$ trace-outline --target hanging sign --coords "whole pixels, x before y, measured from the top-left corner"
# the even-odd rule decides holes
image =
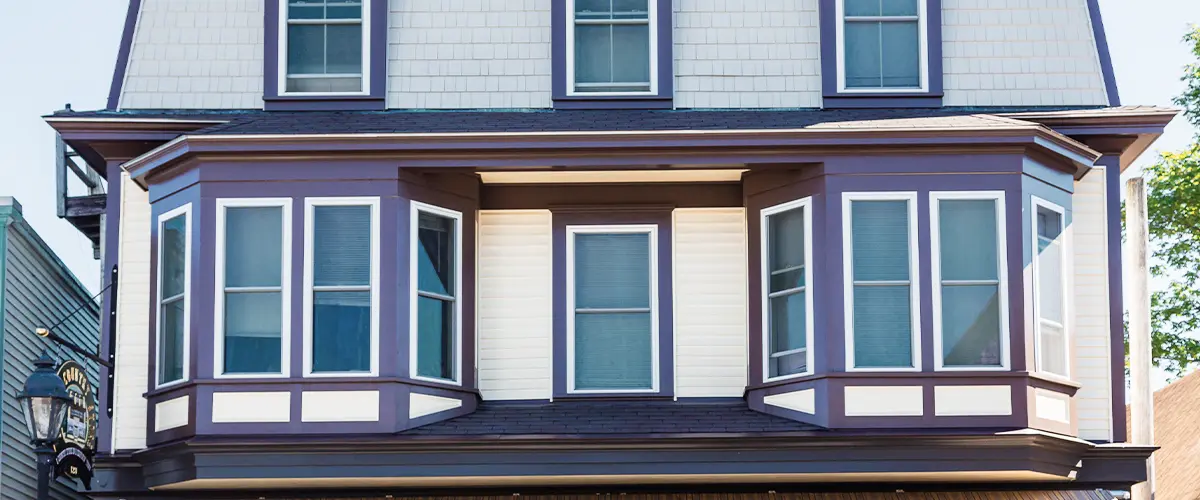
[[[55,471],[56,476],[63,476],[80,480],[89,491],[93,472],[93,459],[96,448],[97,412],[95,390],[83,366],[74,361],[66,361],[59,366],[58,374],[63,381],[72,399],[59,438],[54,444],[56,466]]]

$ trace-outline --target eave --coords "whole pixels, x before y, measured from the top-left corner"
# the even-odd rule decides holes
[[[87,117],[72,117],[68,115],[50,115],[43,118],[55,131],[97,171],[106,176],[107,163],[111,161],[124,161],[152,150],[164,143],[188,133],[225,122],[218,120],[150,118],[121,117],[117,118]]]
[[[1119,156],[1122,173],[1164,133],[1165,127],[1180,113],[1180,109],[1149,106],[1129,106],[1094,110],[1080,110],[1045,112],[1029,112],[1005,114],[1004,117],[1041,124],[1105,154]]]

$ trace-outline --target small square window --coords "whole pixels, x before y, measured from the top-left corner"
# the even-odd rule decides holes
[[[369,49],[366,35],[368,0],[279,0],[284,2],[280,17],[283,25],[281,35],[281,64],[283,68],[280,87],[284,93],[307,94],[356,94],[365,92],[365,71]]]
[[[570,93],[578,95],[626,95],[649,94],[654,92],[656,76],[655,38],[657,34],[655,0],[575,0],[570,3],[568,34],[570,73],[568,83]]]
[[[925,33],[923,16],[925,0],[837,0],[840,6],[839,47],[842,57],[840,68],[842,88],[846,90],[919,90],[924,88],[924,57]]]

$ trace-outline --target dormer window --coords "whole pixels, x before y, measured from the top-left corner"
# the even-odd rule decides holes
[[[281,32],[284,70],[281,86],[285,93],[317,93],[324,94],[365,93],[368,46],[364,43],[367,39],[366,7],[370,0],[280,0],[285,2],[284,26]]]
[[[572,25],[568,31],[569,60],[572,94],[646,94],[654,91],[655,41],[654,4],[648,0],[574,0],[571,11]]]
[[[842,52],[840,60],[839,77],[841,90],[923,90],[924,59],[923,15],[925,0],[845,0],[840,6],[839,48]]]

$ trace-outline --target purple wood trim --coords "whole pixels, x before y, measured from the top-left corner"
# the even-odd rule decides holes
[[[927,68],[928,87],[926,92],[875,94],[867,94],[838,91],[837,68],[837,25],[840,21],[837,17],[837,2],[842,0],[820,0],[819,8],[821,71],[824,108],[855,107],[887,107],[891,108],[928,107],[940,107],[943,90],[943,78],[942,13],[941,0],[927,0],[926,18]]]
[[[304,111],[321,110],[386,110],[388,0],[372,0],[369,13],[370,33],[369,48],[369,60],[370,78],[366,83],[370,91],[368,96],[281,96],[279,85],[280,0],[264,0],[264,110]]]
[[[1109,308],[1110,320],[1110,383],[1112,391],[1111,402],[1113,442],[1126,443],[1127,424],[1126,420],[1124,328],[1123,282],[1122,269],[1122,237],[1121,166],[1119,155],[1106,155],[1097,163],[1105,166],[1106,180],[1108,267]]]
[[[567,51],[567,31],[569,27],[566,2],[556,1],[551,3],[552,26],[551,31],[552,55],[552,97],[555,109],[671,109],[673,105],[673,12],[671,0],[651,0],[656,2],[657,27],[657,57],[658,67],[650,69],[657,72],[658,88],[656,94],[644,96],[568,96]]]
[[[118,161],[112,161],[107,164],[107,182],[108,190],[106,200],[103,238],[104,242],[103,261],[101,267],[101,286],[106,287],[112,285],[112,269],[119,263],[119,233],[121,212],[122,180]],[[109,350],[110,340],[115,333],[115,302],[117,298],[110,287],[103,296],[101,317],[100,356],[105,360],[111,359],[114,354]],[[97,447],[100,453],[112,452],[112,415],[107,411],[100,411],[98,416],[97,435]],[[96,384],[97,390],[97,401],[104,402],[110,401],[108,394],[113,380],[111,370],[104,366],[99,366],[99,379]],[[115,413],[115,400],[113,409]]]
[[[555,398],[602,398],[647,396],[651,397],[674,396],[673,285],[673,231],[672,210],[668,208],[648,208],[636,211],[582,210],[552,210],[553,268],[553,393]],[[659,354],[659,391],[634,394],[609,393],[587,394],[568,394],[567,349],[566,272],[567,261],[566,248],[566,226],[586,224],[655,224],[658,228],[658,298],[659,334],[657,338]]]
[[[114,110],[118,109],[120,97],[132,47],[141,0],[129,0],[125,22],[106,105],[106,110]]]
[[[1120,106],[1121,102],[1117,85],[1114,68],[1098,0],[1087,0],[1087,4],[1094,38],[1107,94],[1109,106]]]

